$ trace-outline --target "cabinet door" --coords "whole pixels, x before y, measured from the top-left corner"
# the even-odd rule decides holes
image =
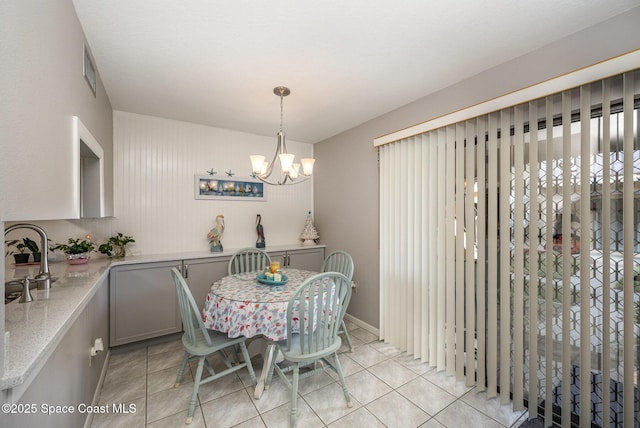
[[[175,286],[170,270],[174,267],[181,268],[182,261],[148,263],[116,267],[112,269],[110,279],[110,346],[114,346],[173,333],[181,331],[182,327]]]
[[[99,284],[97,292],[70,327],[31,383],[20,397],[18,403],[28,409],[37,404],[36,412],[22,412],[14,414],[0,414],[0,426],[9,428],[28,427],[46,427],[51,428],[82,427],[88,414],[77,412],[79,403],[90,404],[95,395],[105,360],[106,350],[90,360],[89,351],[96,338],[101,337],[106,340],[106,336],[108,313],[108,286],[106,282]],[[48,414],[41,411],[41,406],[45,405],[50,406],[74,406],[76,412],[55,412]],[[4,394],[12,390],[4,390]],[[5,402],[9,402],[4,395]],[[24,384],[17,387],[22,388]]]
[[[199,308],[203,307],[208,293],[213,282],[227,275],[229,258],[227,257],[196,260],[184,260],[184,266],[183,273],[191,291],[195,301]]]
[[[288,267],[293,268],[311,271],[319,272],[324,260],[324,248],[315,248],[311,249],[292,250],[287,252]]]

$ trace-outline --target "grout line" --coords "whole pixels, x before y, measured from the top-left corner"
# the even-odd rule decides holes
[[[149,360],[148,362],[149,357],[148,346],[145,349],[146,358],[145,359],[145,402],[144,406],[145,412],[144,418],[145,426],[146,427],[148,423],[148,414],[149,390],[148,392],[149,384],[149,372],[148,374],[149,366]]]
[[[483,411],[464,401],[465,396],[476,389],[472,388],[458,396],[454,396],[454,400],[434,414],[430,414],[412,401],[401,394],[398,389],[410,382],[420,378],[425,380],[445,392],[449,392],[444,387],[424,377],[429,371],[422,373],[414,372],[417,376],[406,383],[395,388],[385,382],[373,373],[370,368],[387,361],[394,361],[398,355],[393,356],[388,356],[383,360],[371,366],[367,367],[363,366],[362,370],[373,376],[381,382],[390,387],[390,391],[382,395],[371,402],[366,404],[360,403],[362,408],[377,420],[382,423],[366,406],[394,392],[398,394],[403,399],[412,404],[429,416],[428,421],[433,420],[441,424],[442,423],[435,418],[446,409],[457,402],[462,405],[470,408],[489,418],[502,426],[504,425]],[[145,349],[145,392],[144,421],[145,427],[149,424],[148,420],[149,386],[149,349],[148,345]],[[299,400],[302,399],[305,404],[325,427],[327,426],[319,415],[311,406],[307,401],[304,396],[300,395]],[[199,411],[203,421],[203,425],[207,427],[206,421],[199,395],[195,411]],[[253,400],[251,400],[254,407],[262,423],[267,426],[266,420],[264,419],[263,414],[274,409],[270,409],[261,413]],[[520,422],[527,412],[525,411],[509,426],[513,426]],[[245,393],[251,398],[252,395],[250,387],[244,386]],[[185,375],[188,369],[191,376],[191,367],[189,364],[185,369]],[[349,352],[342,352],[346,357],[352,359]],[[348,414],[331,423],[334,423],[354,412],[349,412]],[[334,384],[340,382],[332,377]],[[412,370],[400,363],[397,363],[409,370]],[[361,346],[365,346],[372,342],[367,342]],[[356,373],[346,376],[348,382],[348,378]],[[354,360],[352,360],[357,364],[361,364]]]

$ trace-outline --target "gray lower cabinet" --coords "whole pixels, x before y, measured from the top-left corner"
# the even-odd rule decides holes
[[[228,257],[218,257],[220,258],[200,259],[184,260],[183,265],[183,273],[191,291],[195,301],[199,308],[203,307],[208,293],[213,282],[227,275],[229,259]]]
[[[109,347],[117,346],[179,332],[182,328],[175,287],[170,272],[172,268],[177,267],[185,278],[198,306],[203,307],[209,290],[213,282],[227,275],[229,256],[124,265],[112,267],[110,275],[110,318]],[[324,259],[324,247],[317,248],[303,248],[292,250],[268,252],[273,260],[280,260],[283,267],[288,267],[313,271],[319,271]]]
[[[96,338],[102,338],[106,346],[108,327],[109,296],[108,284],[106,278],[89,302],[71,326],[40,371],[26,388],[18,402],[23,411],[18,414],[0,414],[0,426],[8,428],[31,427],[50,427],[55,428],[82,427],[89,414],[90,407],[96,391],[104,364],[107,352],[103,352],[90,359],[90,349]]]
[[[272,261],[280,261],[282,267],[288,267],[292,268],[319,272],[325,257],[324,252],[324,247],[318,248],[304,248],[292,250],[269,252]]]
[[[110,284],[110,346],[116,346],[179,332],[183,329],[179,310],[175,286],[170,272],[175,266],[179,269],[187,282],[198,307],[202,308],[211,285],[216,280],[221,278],[227,274],[228,257],[196,259],[126,265],[114,267],[111,271]]]
[[[182,331],[182,324],[180,316],[175,286],[170,272],[173,267],[182,268],[182,260],[173,261],[125,265],[113,267],[110,274],[110,346],[116,346]]]

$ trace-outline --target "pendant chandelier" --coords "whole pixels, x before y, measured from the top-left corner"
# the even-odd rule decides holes
[[[296,184],[307,180],[312,176],[315,159],[311,158],[304,158],[300,160],[300,164],[295,162],[295,155],[287,152],[285,140],[285,134],[283,130],[283,98],[291,93],[288,87],[278,86],[273,89],[274,94],[280,97],[280,130],[277,135],[277,145],[275,154],[270,164],[265,160],[265,156],[259,155],[251,155],[250,158],[253,172],[252,176],[267,184],[275,185]],[[302,164],[302,171],[299,170]]]

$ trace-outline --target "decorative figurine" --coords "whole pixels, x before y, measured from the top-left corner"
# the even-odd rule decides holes
[[[319,235],[313,223],[313,218],[310,211],[309,211],[306,219],[304,228],[301,234],[300,238],[303,242],[302,245],[314,245],[319,238]]]
[[[210,230],[206,237],[209,239],[211,253],[212,252],[223,252],[223,247],[221,243],[221,236],[223,235],[225,227],[224,220],[224,215],[219,214],[216,218],[216,226]]]
[[[265,248],[266,243],[265,242],[265,238],[264,234],[263,227],[261,224],[261,215],[257,213],[256,222],[257,224],[256,228],[258,236],[258,238],[256,242],[256,248]]]

